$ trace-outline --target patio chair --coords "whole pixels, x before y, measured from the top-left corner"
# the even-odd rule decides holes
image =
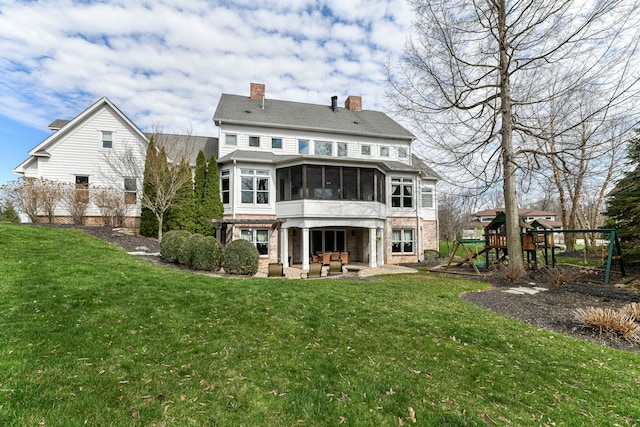
[[[338,260],[334,260],[336,261],[330,261],[329,270],[328,275],[335,275],[342,274],[343,272],[343,265],[342,261]]]
[[[332,261],[336,261],[340,259],[340,253],[338,252],[333,252],[332,251],[330,260]]]
[[[268,277],[285,277],[283,265],[282,263],[269,263],[268,266]]]
[[[331,258],[331,252],[324,252],[322,255],[322,265],[329,265]]]
[[[349,252],[342,252],[340,255],[340,260],[341,260],[343,264],[349,264]]]
[[[322,264],[318,262],[314,263],[312,263],[311,262],[309,271],[305,273],[303,272],[301,276],[301,278],[317,278],[321,277],[322,269]]]

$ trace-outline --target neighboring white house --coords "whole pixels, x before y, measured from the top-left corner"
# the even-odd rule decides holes
[[[218,157],[225,217],[217,222],[224,242],[244,237],[255,243],[262,256],[262,262],[298,263],[308,270],[311,256],[323,252],[348,252],[350,261],[363,262],[373,267],[387,263],[394,264],[422,260],[424,249],[438,249],[436,186],[439,176],[413,154],[412,146],[415,136],[382,112],[363,110],[361,97],[348,96],[344,108],[337,106],[337,96],[324,105],[266,99],[264,85],[251,83],[249,96],[222,94],[213,119],[219,130],[219,146]]]
[[[130,120],[107,98],[103,97],[77,116],[71,120],[56,120],[48,127],[54,132],[29,152],[29,157],[13,170],[15,174],[28,178],[46,179],[75,185],[81,187],[113,187],[121,189],[127,206],[125,225],[131,227],[139,226],[140,208],[140,198],[136,195],[141,189],[148,135],[144,133]],[[191,164],[195,164],[195,157],[199,149],[205,150],[205,156],[216,152],[217,140],[214,138],[159,134],[164,138],[172,142],[174,152],[180,151],[182,144],[188,143],[193,145],[190,149]],[[119,173],[109,164],[110,160],[129,156],[135,166],[131,167],[126,175]],[[85,223],[92,225],[102,225],[102,214],[95,204],[91,203],[86,214]],[[56,210],[56,223],[71,223],[70,214],[60,205]]]
[[[481,210],[473,214],[468,222],[463,225],[462,236],[463,239],[484,239],[484,228],[495,219],[500,212],[504,212],[504,208]],[[557,214],[553,212],[531,209],[518,209],[518,214],[521,220],[525,222],[530,223],[537,220],[541,225],[542,223],[547,229],[562,230],[562,223],[557,220]],[[555,239],[560,239],[560,236]]]

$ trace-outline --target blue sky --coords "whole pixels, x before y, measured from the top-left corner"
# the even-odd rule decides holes
[[[137,2],[128,0],[100,1],[49,0],[41,1],[0,0],[0,168],[0,184],[15,178],[11,170],[28,157],[28,151],[50,134],[47,125],[56,119],[71,119],[104,95],[108,97],[135,123],[145,131],[159,124],[165,132],[191,132],[195,135],[218,135],[211,119],[221,93],[248,94],[250,82],[265,83],[267,98],[329,104],[331,95],[337,95],[340,103],[349,95],[361,95],[364,109],[385,110],[385,64],[398,58],[409,34],[412,12],[404,0],[250,0],[224,1],[170,0]]]

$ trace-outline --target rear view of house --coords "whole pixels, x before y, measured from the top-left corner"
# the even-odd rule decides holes
[[[222,94],[213,119],[219,130],[219,147],[218,156],[224,217],[216,221],[224,241],[242,238],[255,242],[264,262],[296,263],[306,270],[312,257],[330,253],[347,254],[350,262],[362,262],[372,266],[419,261],[425,249],[438,249],[436,189],[438,176],[413,154],[412,146],[415,136],[382,112],[363,109],[361,97],[349,96],[341,108],[335,96],[322,105],[267,99],[264,85],[251,83],[249,96]]]

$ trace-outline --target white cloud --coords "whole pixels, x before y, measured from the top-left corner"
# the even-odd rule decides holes
[[[3,77],[0,87],[0,113],[25,123],[44,126],[56,118],[71,118],[102,96],[110,97],[135,123],[146,129],[159,122],[165,130],[179,132],[192,127],[194,134],[216,135],[211,117],[221,93],[248,94],[249,81],[266,83],[268,98],[327,103],[332,95],[362,94],[365,108],[384,109],[383,85],[385,60],[399,54],[410,25],[408,8],[402,0],[353,1],[333,0],[322,2],[316,0],[218,1],[176,0],[138,2],[120,1],[78,3],[66,0],[49,0],[41,2],[25,3],[0,1],[0,72]]]

